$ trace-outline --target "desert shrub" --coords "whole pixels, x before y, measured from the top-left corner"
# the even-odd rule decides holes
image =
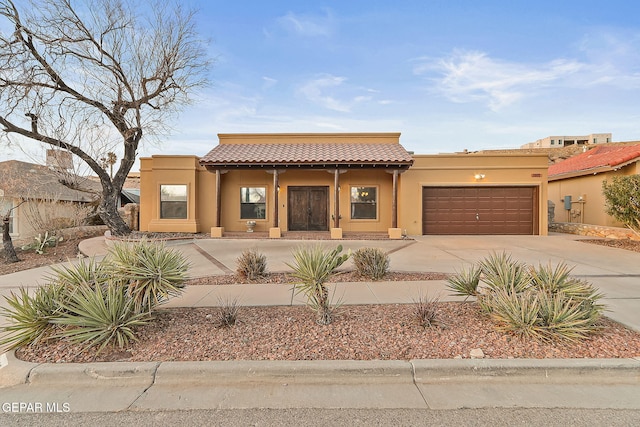
[[[0,328],[3,336],[0,340],[0,348],[13,349],[21,346],[39,342],[50,338],[55,330],[55,326],[51,321],[60,315],[63,310],[60,303],[68,300],[68,290],[65,286],[57,284],[49,284],[38,288],[34,291],[33,296],[30,296],[27,289],[21,287],[18,294],[12,293],[5,297],[6,307],[0,308],[0,314],[8,320],[10,324]]]
[[[448,287],[458,295],[475,295],[481,309],[496,323],[497,329],[510,332],[524,338],[534,338],[547,341],[557,339],[578,340],[599,329],[598,322],[605,307],[598,302],[603,296],[589,283],[571,276],[572,269],[563,263],[556,265],[541,265],[535,268],[514,260],[509,255],[493,253],[472,267],[457,274],[449,279]]]
[[[76,288],[71,294],[69,300],[61,305],[64,310],[59,317],[54,318],[51,322],[66,327],[55,336],[65,338],[74,343],[83,344],[85,348],[98,347],[98,353],[106,346],[110,344],[116,344],[121,348],[128,344],[131,340],[136,340],[134,327],[146,325],[149,321],[151,315],[147,312],[137,312],[136,307],[136,302],[123,291],[120,283],[109,283],[106,287],[82,285]]]
[[[307,305],[315,311],[317,316],[316,320],[318,324],[326,325],[332,322],[334,312],[340,303],[332,303],[328,290],[325,284],[333,272],[349,258],[350,253],[344,254],[340,254],[343,249],[341,245],[330,251],[325,249],[319,245],[309,247],[300,247],[293,252],[294,264],[287,264],[293,271],[292,276],[302,282],[295,285],[296,294],[303,293],[307,298]]]
[[[165,301],[172,296],[177,296],[182,293],[187,276],[189,264],[183,255],[177,251],[166,248],[164,244],[157,242],[142,241],[133,243],[120,242],[113,245],[105,259],[107,269],[112,276],[118,278],[126,278],[126,291],[134,303],[137,312],[146,311],[151,312],[155,306]]]
[[[254,250],[246,250],[236,259],[237,272],[239,276],[251,280],[255,280],[265,276],[267,269],[267,263],[266,256]]]
[[[352,256],[354,265],[359,275],[370,278],[373,280],[381,280],[389,270],[389,257],[385,252],[378,248],[362,248],[355,251]]]
[[[473,265],[467,268],[464,268],[447,278],[447,286],[454,292],[453,295],[458,296],[478,296],[478,286],[480,281],[481,269],[478,265]]]
[[[607,213],[617,220],[621,222],[626,226],[637,233],[640,233],[640,175],[630,175],[628,176],[615,176],[610,183],[605,180],[602,184],[602,191],[605,198],[605,208]]]
[[[441,324],[438,313],[439,298],[431,298],[427,295],[420,295],[417,300],[414,301],[413,308],[413,316],[419,325],[424,328],[433,327]]]
[[[237,298],[229,300],[229,299],[219,301],[219,306],[216,308],[215,313],[214,322],[215,326],[220,327],[228,328],[235,325],[238,321],[238,317],[240,312],[240,306],[239,302]]]

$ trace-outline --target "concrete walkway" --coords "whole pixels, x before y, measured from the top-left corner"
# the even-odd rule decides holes
[[[8,354],[0,357],[0,402],[26,402],[65,405],[72,411],[101,411],[175,409],[316,407],[321,408],[450,408],[509,407],[624,408],[640,410],[640,358],[617,360],[461,360],[270,362],[266,361],[113,363],[38,365],[18,361]],[[505,251],[517,259],[531,264],[564,262],[574,267],[573,274],[592,282],[605,296],[611,318],[640,332],[640,253],[582,243],[579,237],[559,234],[550,236],[418,236],[413,240],[347,241],[310,241],[228,239],[175,241],[168,243],[189,257],[192,278],[235,271],[235,260],[244,249],[255,249],[266,254],[270,272],[287,271],[292,249],[301,244],[343,245],[346,250],[367,246],[380,247],[390,254],[392,271],[425,271],[451,273],[496,251]],[[238,297],[244,305],[284,305],[301,303],[287,285],[189,286],[184,295],[171,301],[167,306],[207,306],[219,304],[221,299]],[[410,302],[425,293],[448,299],[444,281],[413,282],[338,284],[333,285],[346,304]],[[50,269],[42,268],[0,277],[0,293],[6,295],[20,286],[33,287],[43,282]],[[80,250],[91,256],[103,256],[107,249],[103,237],[82,242]]]

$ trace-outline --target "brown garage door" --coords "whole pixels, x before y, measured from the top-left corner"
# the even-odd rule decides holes
[[[537,234],[537,187],[423,187],[423,234],[465,234],[469,235],[486,234],[497,234],[526,235]]]

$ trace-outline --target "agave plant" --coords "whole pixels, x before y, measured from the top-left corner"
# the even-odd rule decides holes
[[[26,288],[20,288],[19,294],[12,293],[4,298],[8,306],[0,308],[0,314],[11,323],[0,328],[4,335],[0,341],[0,348],[13,349],[22,346],[49,339],[55,330],[55,325],[51,322],[63,312],[60,302],[64,302],[68,297],[68,291],[65,286],[58,284],[49,284],[36,289],[32,297]]]
[[[330,251],[325,251],[322,246],[318,245],[311,247],[300,247],[293,253],[295,264],[287,264],[293,271],[292,276],[302,282],[299,284],[295,285],[296,294],[303,293],[307,298],[307,305],[316,311],[317,317],[316,321],[320,324],[326,325],[331,323],[333,318],[333,313],[340,303],[332,304],[328,290],[325,284],[333,272],[349,258],[350,253],[344,254],[340,254],[343,249],[341,245]]]
[[[122,292],[121,284],[111,282],[104,286],[95,286],[81,285],[75,289],[67,302],[61,305],[64,309],[60,316],[52,320],[53,323],[64,326],[63,330],[54,336],[58,338],[65,338],[74,343],[84,344],[85,348],[98,347],[98,353],[109,344],[116,344],[121,348],[128,344],[131,340],[136,340],[135,333],[133,328],[147,324],[151,318],[149,312],[136,312],[135,301]]]
[[[180,295],[183,291],[184,283],[187,278],[189,264],[182,254],[174,250],[167,249],[164,244],[157,242],[141,241],[133,243],[116,243],[111,249],[106,259],[108,272],[114,277],[126,278],[126,292],[133,301],[137,312],[146,311],[151,312],[156,305],[166,301],[169,297]]]

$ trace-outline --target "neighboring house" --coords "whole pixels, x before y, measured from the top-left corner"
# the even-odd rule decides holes
[[[577,136],[560,135],[549,136],[530,143],[525,144],[521,146],[522,149],[545,148],[556,148],[574,145],[578,145],[599,144],[610,143],[612,140],[612,133],[599,133],[593,134]]]
[[[5,214],[9,208],[19,206],[11,212],[10,231],[13,238],[27,239],[41,231],[35,222],[49,222],[46,226],[50,226],[52,221],[67,222],[78,212],[77,207],[92,202],[99,196],[100,186],[93,182],[71,174],[67,172],[59,172],[50,167],[14,160],[0,162],[0,213]],[[83,190],[71,188],[74,184]]]
[[[640,144],[612,144],[608,145],[597,146],[580,154],[550,166],[548,174],[549,178],[548,190],[549,198],[555,205],[555,222],[573,222],[604,226],[619,227],[623,225],[605,213],[605,199],[602,192],[602,181],[610,181],[615,176],[631,175],[640,173]]]
[[[140,159],[140,230],[166,232],[211,232],[213,236],[222,236],[225,231],[247,231],[248,224],[256,231],[263,231],[275,238],[288,231],[330,231],[333,238],[340,238],[343,232],[383,232],[395,239],[407,234],[546,234],[547,155],[448,154],[438,155],[413,155],[399,144],[400,133],[333,133],[329,134],[219,134],[219,144],[203,157],[158,155]]]

